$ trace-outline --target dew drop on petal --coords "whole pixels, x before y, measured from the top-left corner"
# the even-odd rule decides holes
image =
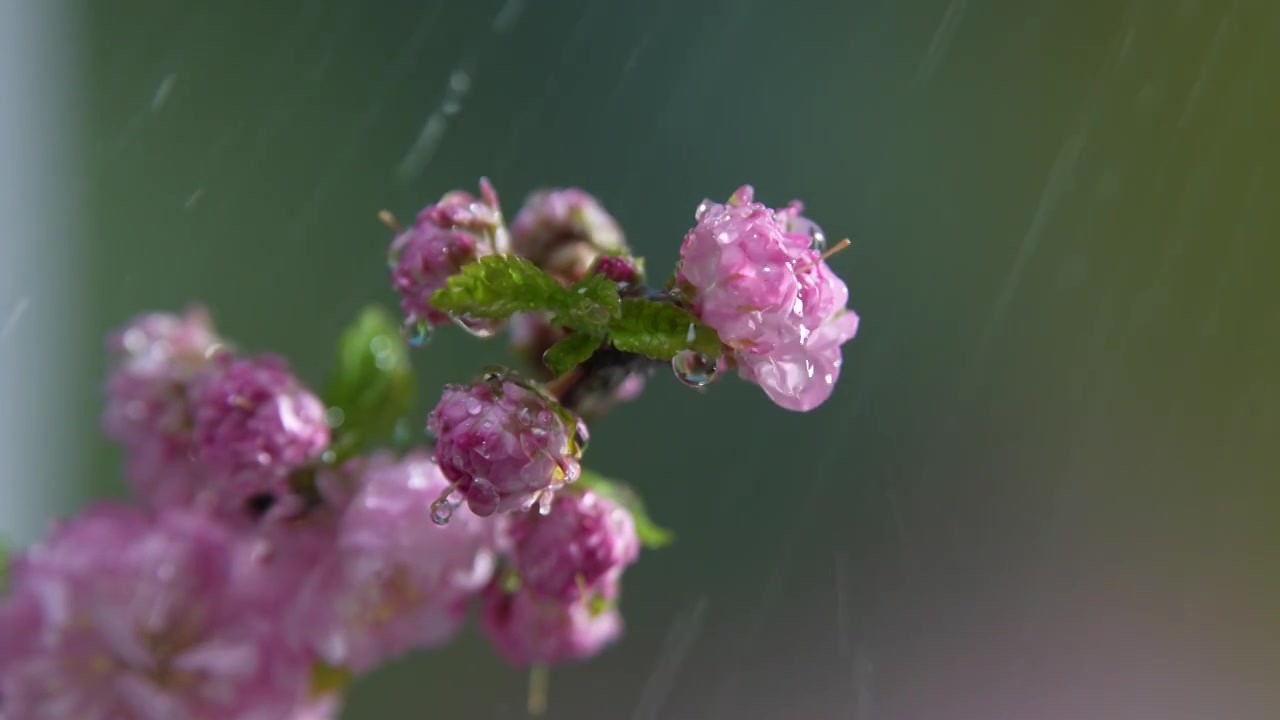
[[[671,363],[673,372],[678,380],[687,386],[699,388],[709,385],[715,378],[717,371],[717,360],[694,350],[683,350],[676,354],[672,359]]]
[[[574,441],[580,454],[586,451],[589,439],[589,432],[585,422],[578,418],[575,426],[574,433]]]
[[[820,227],[815,224],[811,224],[809,230],[811,241],[811,248],[816,251],[824,253],[827,248],[827,240],[825,234]]]
[[[439,526],[444,526],[449,522],[452,516],[455,507],[450,503],[447,495],[434,500],[430,506],[431,518],[432,522]]]

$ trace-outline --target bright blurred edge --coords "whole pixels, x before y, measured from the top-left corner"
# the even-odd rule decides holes
[[[0,403],[0,528],[6,542],[25,543],[41,534],[51,518],[65,511],[85,478],[86,454],[74,451],[94,417],[80,403],[86,379],[86,347],[97,347],[86,326],[82,249],[87,240],[80,224],[83,214],[78,162],[81,40],[72,3],[59,0],[0,0]]]

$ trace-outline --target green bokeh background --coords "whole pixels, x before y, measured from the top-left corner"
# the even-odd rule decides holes
[[[91,282],[83,320],[95,337],[142,310],[208,302],[221,329],[250,349],[282,351],[309,382],[324,378],[339,328],[366,302],[394,303],[385,275],[382,207],[407,217],[445,191],[491,176],[511,213],[537,185],[580,185],[600,196],[658,275],[671,265],[697,203],[748,182],[771,204],[800,197],[830,235],[854,240],[834,261],[863,320],[832,401],[806,416],[783,412],[745,383],[721,382],[703,396],[660,376],[641,399],[595,426],[589,464],[638,485],[656,516],[680,535],[675,547],[648,554],[627,578],[628,638],[595,662],[553,673],[550,718],[1274,718],[1280,674],[1276,510],[1280,250],[1275,246],[1280,5],[1266,2],[861,1],[837,2],[547,0],[512,6],[510,29],[493,28],[499,2],[126,2],[86,4],[84,31]],[[454,648],[398,663],[358,686],[349,718],[520,717],[526,678],[505,669],[471,629]],[[503,346],[444,331],[419,356],[422,418],[444,382],[467,379],[479,363],[503,359]],[[68,391],[81,395],[86,419],[69,433],[96,460],[95,493],[118,492],[118,454],[94,433],[104,359],[94,352]],[[472,83],[430,163],[409,179],[396,172],[460,65]]]

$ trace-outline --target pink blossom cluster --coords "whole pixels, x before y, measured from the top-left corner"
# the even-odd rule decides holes
[[[695,225],[685,235],[669,299],[685,307],[719,335],[725,351],[718,360],[689,353],[673,359],[673,371],[688,384],[700,387],[715,379],[717,369],[736,367],[741,378],[762,388],[773,402],[792,411],[809,411],[824,403],[832,394],[843,364],[842,345],[856,335],[860,317],[848,306],[848,288],[827,263],[828,256],[847,246],[848,240],[828,250],[822,228],[805,216],[799,200],[777,210],[755,201],[752,186],[741,186],[725,204],[704,200],[695,211]],[[450,316],[430,306],[430,298],[462,264],[489,253],[511,253],[526,258],[566,286],[596,272],[617,282],[621,295],[646,296],[643,272],[631,254],[621,227],[593,195],[576,188],[541,190],[529,195],[507,232],[491,185],[482,180],[482,202],[457,191],[421,213],[414,228],[397,233],[392,242],[392,285],[398,290],[409,325],[427,319],[431,325],[446,324]],[[524,313],[510,319],[511,346],[540,374],[544,352],[568,334],[542,313]],[[604,385],[608,390],[575,397],[574,405],[583,415],[594,416],[639,395],[648,373],[632,367]],[[448,204],[456,204],[464,220],[449,223]],[[486,224],[476,224],[471,209],[482,209]],[[495,332],[499,324],[483,322],[485,335]],[[467,318],[452,318],[467,327],[478,323]]]
[[[528,605],[530,594],[517,594],[520,609],[495,625],[498,578],[511,579],[529,563],[513,547],[513,504],[484,505],[473,476],[467,498],[480,512],[447,503],[461,477],[456,463],[446,472],[430,450],[380,451],[334,463],[325,405],[277,357],[239,354],[218,336],[204,311],[196,309],[182,315],[146,314],[113,336],[104,431],[123,446],[134,501],[92,505],[15,558],[8,571],[8,592],[0,601],[0,712],[6,720],[69,719],[315,720],[338,716],[341,690],[315,681],[321,668],[359,675],[409,651],[441,647],[456,636],[474,600],[484,607],[484,627],[498,652],[515,664],[551,663],[588,658],[617,637],[621,627],[616,608],[569,603]],[[490,467],[495,487],[508,488],[503,462],[527,481],[522,491],[567,504],[558,521],[573,523],[582,494],[556,496],[554,487],[574,478],[585,429],[563,425],[571,417],[547,398],[485,396],[491,380],[447,392],[443,406],[451,407],[450,392],[490,400],[473,429],[507,453],[490,455],[455,429],[473,467]],[[600,596],[615,599],[620,568],[636,554],[621,550],[578,562],[588,585],[613,588]],[[600,542],[600,521],[583,522],[579,537],[561,532],[565,554]],[[627,536],[606,541],[638,549],[627,511],[613,507],[628,520],[612,520],[605,531]],[[563,623],[546,617],[557,606],[566,614]],[[618,571],[600,569],[611,557]]]
[[[391,434],[383,417],[351,432],[343,405],[367,413],[386,404],[397,422],[412,383],[379,383],[380,375],[354,375],[359,400],[322,400],[278,355],[245,353],[220,336],[204,309],[141,315],[110,337],[103,432],[122,447],[131,501],[97,503],[61,523],[10,563],[0,605],[0,718],[7,720],[322,720],[339,714],[346,682],[408,652],[441,647],[454,639],[475,606],[481,631],[504,660],[518,667],[546,666],[592,658],[622,634],[622,575],[661,534],[628,490],[583,470],[588,421],[639,395],[659,358],[691,386],[710,383],[720,367],[734,367],[784,409],[807,411],[828,400],[842,365],[842,347],[858,330],[847,287],[830,269],[821,231],[794,202],[779,211],[755,202],[748,185],[723,204],[704,202],[684,240],[676,274],[662,291],[646,287],[643,261],[631,254],[619,224],[592,195],[573,187],[531,193],[508,230],[493,186],[481,179],[479,194],[451,191],[419,213],[411,227],[397,228],[390,246],[390,280],[412,333],[452,323],[485,338],[508,326],[512,347],[535,367],[532,377],[499,368],[468,384],[447,385],[425,423],[429,443],[389,450],[359,434]],[[497,294],[536,286],[543,297],[570,297],[555,309],[509,297],[505,316],[488,306],[462,305],[485,317],[450,315],[432,303],[469,266],[482,272],[524,272]],[[579,293],[591,302],[587,333],[568,321]],[[611,323],[635,306],[629,345]],[[577,340],[572,361],[546,360],[564,340]]]

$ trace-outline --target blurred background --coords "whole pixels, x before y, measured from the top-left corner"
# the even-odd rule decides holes
[[[549,718],[1010,720],[1273,718],[1280,714],[1280,533],[1277,528],[1280,407],[1278,270],[1280,4],[1259,1],[859,0],[849,2],[485,0],[470,3],[313,0],[259,2],[0,0],[0,534],[21,545],[97,495],[122,493],[118,453],[98,436],[104,333],[142,311],[208,303],[221,330],[250,349],[282,351],[316,384],[329,368],[337,331],[371,300],[391,306],[378,209],[408,217],[447,190],[492,177],[510,215],[538,185],[582,185],[621,220],[633,248],[664,276],[701,198],[722,199],[748,181],[770,205],[800,197],[832,238],[851,237],[854,246],[833,260],[863,321],[833,400],[805,416],[779,410],[756,388],[730,379],[701,396],[667,377],[594,428],[589,464],[635,484],[678,543],[647,555],[627,576],[628,637],[595,661],[552,673]],[[507,670],[471,629],[453,648],[397,663],[357,686],[345,718],[513,718],[523,716],[526,676]],[[422,419],[445,382],[469,378],[479,362],[502,360],[504,346],[442,331],[416,358],[422,389],[415,417]]]

